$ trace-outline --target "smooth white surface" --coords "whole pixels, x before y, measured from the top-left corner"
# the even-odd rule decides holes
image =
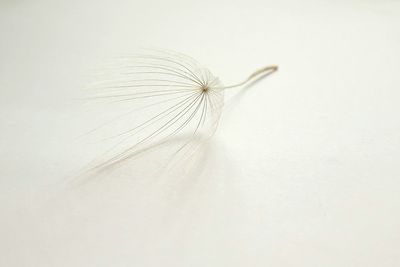
[[[364,266],[398,266],[400,262],[400,107],[400,3],[395,1],[172,1],[1,1],[0,6],[0,234],[0,266]],[[104,59],[127,52],[140,45],[150,45],[174,50],[188,54],[206,66],[226,84],[240,81],[257,68],[270,64],[279,64],[280,71],[236,96],[234,91],[229,93],[218,133],[199,157],[199,167],[183,176],[166,174],[159,176],[150,171],[158,164],[145,159],[73,190],[63,189],[63,181],[75,176],[85,164],[100,153],[102,149],[76,142],[76,138],[86,127],[84,108],[75,100],[91,71]]]

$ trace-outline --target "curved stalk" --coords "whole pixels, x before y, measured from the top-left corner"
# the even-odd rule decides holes
[[[276,65],[270,65],[272,66],[267,66],[258,70],[253,73],[245,80],[244,81],[237,84],[232,85],[223,87],[223,89],[229,89],[238,87],[243,86],[249,83],[257,80],[263,77],[271,74],[278,70],[278,66]]]

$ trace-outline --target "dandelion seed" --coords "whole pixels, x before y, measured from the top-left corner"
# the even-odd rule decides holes
[[[216,131],[224,103],[224,90],[244,86],[277,70],[278,66],[268,66],[256,71],[245,80],[237,84],[225,86],[208,69],[201,66],[193,59],[188,56],[175,52],[157,51],[153,51],[143,54],[134,54],[123,57],[111,80],[98,83],[92,88],[97,92],[91,95],[90,99],[103,100],[135,108],[119,115],[101,127],[119,122],[124,126],[117,134],[105,137],[100,140],[112,140],[113,144],[106,154],[112,154],[97,167],[111,166],[131,158],[153,146],[165,143],[179,135],[184,135],[188,137],[184,144],[177,148],[176,153],[185,149],[195,151],[195,147],[189,146],[196,140],[205,140],[213,135]]]

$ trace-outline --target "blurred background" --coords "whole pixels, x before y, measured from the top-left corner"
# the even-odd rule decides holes
[[[48,1],[0,0],[0,266],[332,266],[398,266],[400,262],[400,133],[399,106],[400,92],[400,1],[269,1],[265,0],[233,1],[153,1]],[[174,171],[156,171],[162,160],[162,153],[155,152],[110,172],[93,177],[87,182],[71,187],[67,182],[81,175],[81,170],[105,149],[79,139],[96,118],[79,99],[93,71],[105,60],[121,54],[134,52],[137,46],[155,46],[188,54],[207,67],[226,84],[238,83],[259,67],[278,63],[280,70],[246,90],[233,90],[226,93],[225,107],[217,134],[198,154],[193,166],[178,168]]]

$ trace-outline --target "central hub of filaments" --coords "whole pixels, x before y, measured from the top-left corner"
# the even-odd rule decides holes
[[[201,88],[201,91],[205,93],[209,90],[209,87],[205,85],[204,84]]]

